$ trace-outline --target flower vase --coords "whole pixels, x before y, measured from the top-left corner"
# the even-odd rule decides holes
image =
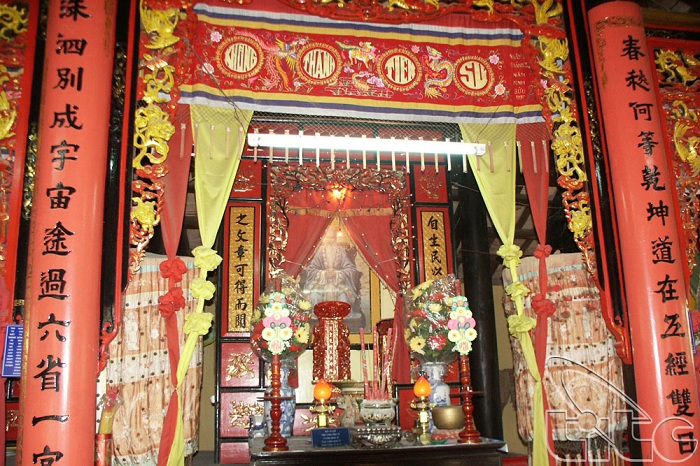
[[[431,387],[431,392],[429,396],[429,402],[435,406],[445,406],[450,405],[450,387],[444,380],[447,368],[447,364],[440,362],[424,362],[421,367]],[[436,429],[431,416],[430,425],[430,433]]]
[[[436,406],[446,406],[450,404],[450,387],[444,380],[446,374],[447,366],[444,362],[424,362],[422,365],[422,369],[431,387],[431,393],[428,400]]]
[[[280,370],[281,380],[280,395],[283,397],[290,397],[290,399],[285,399],[281,401],[281,405],[282,415],[280,419],[280,432],[283,437],[288,438],[292,436],[295,417],[296,402],[295,395],[295,389],[289,385],[288,380],[291,369],[289,365],[283,363]],[[270,413],[271,405],[270,401],[265,401],[265,413],[268,432],[271,430],[271,418]],[[266,395],[270,395],[272,390],[271,387],[266,389]]]

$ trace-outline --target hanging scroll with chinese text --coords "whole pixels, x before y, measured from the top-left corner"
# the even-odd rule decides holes
[[[449,214],[447,210],[439,208],[423,209],[417,209],[420,220],[419,243],[419,262],[421,281],[430,280],[443,277],[452,272],[452,252],[451,243],[448,230],[445,223],[449,221]]]
[[[254,306],[254,297],[259,294],[260,259],[258,247],[260,235],[260,210],[259,206],[231,203],[227,212],[226,229],[228,248],[226,252],[226,298],[224,302],[226,307],[223,313],[226,322],[222,330],[224,335],[249,332],[250,328],[250,320]]]

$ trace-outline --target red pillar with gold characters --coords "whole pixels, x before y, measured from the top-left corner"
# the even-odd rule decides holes
[[[94,464],[94,444],[96,425],[96,387],[100,322],[100,289],[105,179],[107,163],[116,13],[117,1],[87,0],[73,2],[49,0],[48,12],[34,197],[30,237],[22,380],[20,432],[18,442],[18,464],[52,464],[89,465]]]
[[[700,412],[696,379],[692,363],[692,329],[689,325],[679,232],[673,212],[673,181],[665,153],[659,104],[654,88],[653,50],[648,49],[640,6],[634,3],[621,1],[606,3],[592,8],[588,14],[605,138],[620,241],[620,251],[626,288],[638,406],[632,404],[634,429],[638,428],[644,464],[665,465],[680,462],[697,465]]]

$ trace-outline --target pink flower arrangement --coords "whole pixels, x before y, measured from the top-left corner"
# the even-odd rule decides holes
[[[282,284],[281,291],[267,292],[260,296],[259,303],[252,316],[251,344],[253,348],[260,357],[268,361],[275,355],[280,355],[281,359],[299,356],[309,345],[311,338],[310,318],[311,304],[308,300],[304,299],[293,281],[287,277],[286,283]]]
[[[449,331],[447,336],[448,340],[454,344],[453,350],[461,354],[468,354],[472,348],[472,343],[478,334],[475,329],[476,323],[469,308],[467,298],[463,296],[456,296],[447,300],[446,303],[451,302],[450,320],[448,322],[448,327]]]

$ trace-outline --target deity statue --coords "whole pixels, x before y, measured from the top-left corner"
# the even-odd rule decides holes
[[[357,250],[350,243],[337,241],[334,234],[326,234],[322,239],[313,257],[300,273],[300,284],[311,302],[315,304],[326,301],[341,301],[350,304],[351,310],[345,321],[352,333],[357,333],[366,323],[366,317],[361,308],[361,282],[362,272],[357,268],[356,261]]]

